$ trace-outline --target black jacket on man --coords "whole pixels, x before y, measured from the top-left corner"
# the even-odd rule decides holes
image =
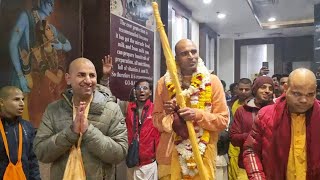
[[[40,180],[40,175],[38,161],[33,151],[33,142],[35,135],[35,130],[29,122],[18,117],[15,121],[7,119],[2,119],[2,121],[6,135],[8,143],[10,158],[13,164],[16,164],[18,156],[19,137],[19,133],[18,122],[20,122],[22,126],[22,136],[23,140],[22,155],[22,160],[23,170],[27,179],[28,180]],[[4,145],[3,139],[0,134],[0,179],[2,179],[7,166],[9,162]]]

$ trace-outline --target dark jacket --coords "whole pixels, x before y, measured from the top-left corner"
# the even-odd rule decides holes
[[[6,135],[8,143],[9,148],[10,158],[13,164],[17,163],[18,153],[18,138],[19,133],[18,122],[21,123],[22,129],[23,130],[22,135],[23,141],[22,154],[22,158],[23,170],[25,175],[28,180],[40,180],[40,175],[38,161],[33,151],[33,142],[35,135],[35,131],[30,122],[24,120],[19,117],[17,121],[13,121],[8,119],[2,119],[2,121]],[[0,137],[0,179],[3,179],[3,175],[9,162],[4,145],[3,139],[1,135]]]

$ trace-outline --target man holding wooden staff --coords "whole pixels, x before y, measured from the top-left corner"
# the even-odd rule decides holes
[[[200,179],[199,172],[191,146],[186,121],[191,121],[193,124],[200,153],[203,161],[205,173],[210,180],[215,179],[215,162],[217,151],[216,146],[219,132],[227,127],[228,121],[228,113],[225,95],[220,81],[217,76],[210,74],[201,59],[199,58],[197,49],[194,43],[188,39],[183,39],[178,42],[175,47],[177,72],[182,90],[182,93],[185,98],[187,107],[179,108],[175,100],[176,91],[171,78],[170,73],[167,72],[158,82],[155,96],[153,117],[154,125],[161,133],[161,136],[157,151],[156,158],[159,165],[158,169],[160,180],[181,179]]]

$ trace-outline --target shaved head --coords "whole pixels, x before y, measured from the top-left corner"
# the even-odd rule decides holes
[[[88,102],[93,94],[94,91],[97,83],[97,77],[96,70],[94,65],[89,59],[81,57],[74,60],[70,63],[68,73],[66,73],[65,78],[68,85],[71,85],[73,92],[74,102],[76,103],[80,103],[80,101],[84,101]]]
[[[178,54],[179,52],[179,48],[181,48],[181,46],[185,46],[185,44],[190,43],[194,45],[195,46],[194,42],[189,39],[182,39],[178,41],[175,46],[175,53]]]
[[[73,72],[71,71],[73,71],[78,68],[79,65],[84,64],[91,66],[95,67],[94,66],[94,65],[89,59],[82,57],[80,58],[78,58],[72,61],[69,66],[69,71],[68,69],[69,74]]]
[[[1,88],[0,89],[0,98],[5,100],[12,92],[17,92],[17,91],[21,92],[22,91],[18,88],[14,86],[5,86]]]
[[[316,78],[313,72],[305,68],[300,68],[291,72],[288,79],[288,84],[285,84],[284,87],[286,91],[286,97],[288,106],[291,113],[304,113],[310,109],[313,105],[315,99],[316,93],[316,86],[317,88]]]
[[[179,41],[178,42],[175,47],[176,56],[175,57],[176,63],[180,68],[182,75],[185,76],[191,75],[197,70],[198,60],[199,57],[196,45],[190,40],[188,39],[183,39]]]
[[[288,84],[290,87],[290,84],[303,84],[312,85],[316,87],[316,79],[315,75],[311,70],[304,68],[298,68],[290,73],[288,80]]]
[[[7,118],[12,119],[18,116],[21,116],[23,112],[24,106],[24,96],[22,91],[18,88],[14,86],[5,86],[0,89],[0,117],[3,118]]]

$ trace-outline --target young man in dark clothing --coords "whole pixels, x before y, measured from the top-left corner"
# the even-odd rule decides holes
[[[16,87],[12,86],[6,86],[0,89],[0,114],[1,126],[0,130],[1,131],[0,142],[0,179],[3,179],[7,168],[10,162],[14,165],[18,165],[20,159],[23,169],[23,174],[27,180],[40,180],[40,175],[38,161],[32,149],[33,145],[33,141],[35,134],[34,128],[32,126],[28,121],[22,119],[21,117],[24,107],[24,97],[22,91]],[[22,148],[22,152],[20,155],[18,149]],[[8,145],[8,149],[4,148],[6,143]],[[22,140],[21,145],[18,141]],[[7,140],[7,143],[4,139],[4,136]],[[11,157],[9,159],[7,154]],[[14,179],[14,177],[8,177]],[[22,147],[18,146],[22,145]]]

